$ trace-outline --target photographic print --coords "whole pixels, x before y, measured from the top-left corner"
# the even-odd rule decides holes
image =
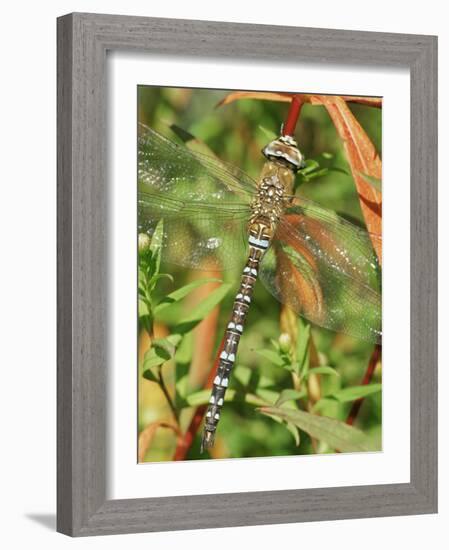
[[[382,451],[381,292],[382,241],[382,192],[381,187],[382,101],[381,97],[333,96],[312,92],[266,92],[139,86],[136,136],[138,148],[138,226],[136,230],[138,262],[138,462],[149,462],[281,456]]]

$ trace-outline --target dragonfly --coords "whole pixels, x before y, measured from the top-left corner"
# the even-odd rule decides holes
[[[295,176],[304,164],[304,158],[293,136],[283,135],[267,144],[262,151],[265,159],[257,182],[236,166],[171,141],[144,124],[139,124],[138,141],[138,200],[139,230],[158,237],[163,256],[167,261],[189,268],[223,270],[238,267],[242,268],[241,278],[223,340],[204,423],[201,449],[213,446],[226,392],[251,303],[256,280],[260,280],[276,299],[316,325],[375,343],[381,342],[381,312],[380,267],[373,243],[381,244],[381,237],[368,232],[295,192]],[[155,232],[156,225],[163,219],[163,232]]]

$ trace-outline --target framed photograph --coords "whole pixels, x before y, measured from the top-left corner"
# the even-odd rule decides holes
[[[436,37],[72,13],[58,19],[58,531],[74,536],[266,524],[437,512],[436,276],[437,56]]]

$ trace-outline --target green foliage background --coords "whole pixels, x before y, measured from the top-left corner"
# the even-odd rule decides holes
[[[247,393],[262,395],[267,402],[273,404],[281,392],[292,388],[292,373],[278,364],[283,351],[277,349],[281,332],[279,322],[281,305],[258,283],[238,353],[236,376],[231,385],[238,397],[225,404],[219,426],[217,441],[211,455],[199,453],[199,432],[186,459],[268,456],[336,452],[328,442],[312,439],[310,433],[295,429],[276,418],[261,414],[252,403],[244,398]],[[194,89],[138,87],[138,119],[174,141],[180,141],[168,128],[172,123],[188,131],[205,144],[221,159],[239,167],[256,179],[264,162],[260,150],[278,131],[288,109],[288,104],[247,99],[217,108],[217,103],[226,95],[226,91]],[[364,223],[353,181],[340,139],[324,107],[305,104],[302,110],[296,134],[299,146],[307,159],[315,161],[310,178],[301,178],[301,193],[364,228]],[[313,413],[344,421],[355,397],[373,350],[373,344],[312,326],[310,331],[319,355],[320,363],[333,370],[318,376],[321,398]],[[194,328],[182,335],[181,345],[173,356],[170,348],[163,350],[164,361],[155,367],[162,371],[166,389],[172,398],[181,431],[187,430],[194,408],[188,405],[204,401],[201,391],[201,380],[190,381],[188,373],[195,333],[200,323],[200,317]],[[173,420],[173,414],[157,380],[148,370],[148,339],[142,322],[140,327],[139,382],[139,433],[154,422]],[[373,381],[373,391],[364,401],[355,425],[366,435],[370,449],[381,450],[381,370],[378,366]],[[160,303],[170,293],[192,282],[198,275],[177,266],[165,264],[163,256],[158,271],[172,277],[159,279],[151,289],[152,304]],[[193,307],[187,296],[154,314],[155,338],[165,338],[173,334],[180,319],[187,316]],[[217,274],[227,286],[217,300],[219,304],[218,329],[214,335],[215,350],[220,343],[240,278],[240,270]],[[172,430],[157,429],[144,456],[145,461],[171,460],[176,447],[176,436]],[[381,109],[362,105],[350,105],[351,109],[381,154]],[[300,340],[309,331],[307,323],[299,320]],[[307,410],[310,405],[306,395],[297,400],[302,410]],[[156,353],[153,341],[152,357]],[[356,393],[347,392],[353,386]],[[203,310],[204,318],[210,312]]]

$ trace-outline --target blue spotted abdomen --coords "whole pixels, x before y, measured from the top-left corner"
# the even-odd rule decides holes
[[[244,329],[245,320],[251,303],[253,290],[258,274],[260,260],[270,244],[272,231],[271,227],[262,223],[256,223],[251,225],[249,233],[249,252],[247,261],[243,270],[240,286],[235,298],[231,318],[226,329],[223,348],[219,357],[219,361],[208,406],[205,417],[205,423],[202,442],[202,447],[209,447],[213,445],[215,433],[220,417],[225,395],[236,358],[239,342]]]

